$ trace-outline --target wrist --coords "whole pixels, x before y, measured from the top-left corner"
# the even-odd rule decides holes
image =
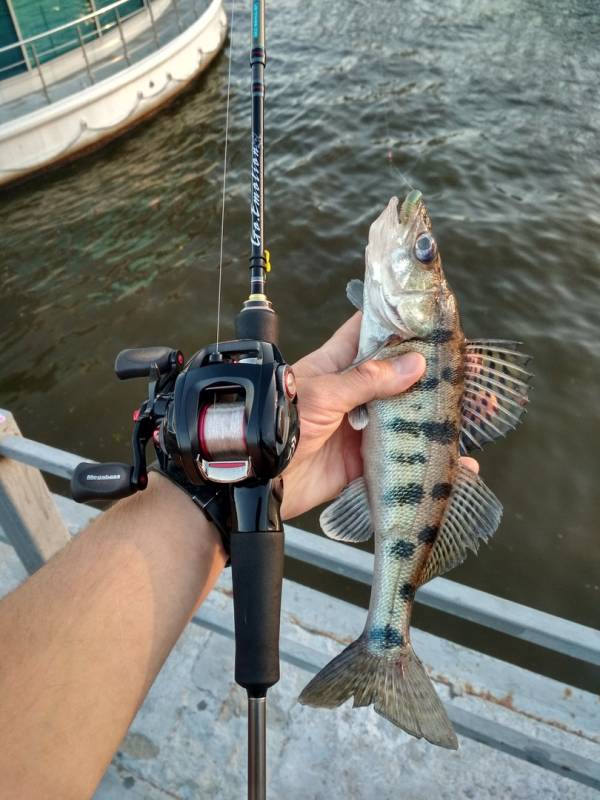
[[[144,493],[149,507],[148,512],[154,515],[160,506],[160,517],[172,519],[176,524],[169,525],[170,530],[169,535],[173,538],[175,545],[201,551],[206,556],[214,557],[225,563],[228,557],[225,551],[221,537],[215,525],[195,503],[187,491],[159,472],[152,470],[149,474],[149,484]]]
[[[230,549],[231,523],[231,505],[230,488],[224,484],[205,483],[197,484],[189,482],[183,470],[170,461],[166,466],[161,466],[158,461],[150,466],[149,472],[160,476],[192,501],[196,509],[200,511],[207,520],[212,523],[220,536],[221,542],[228,558]]]
[[[167,591],[188,617],[193,613],[211,589],[225,565],[227,557],[218,532],[186,493],[160,474],[151,472],[147,489],[118,503],[102,517],[107,519],[102,532],[113,536],[115,545],[127,548],[134,561],[143,567],[160,593]]]

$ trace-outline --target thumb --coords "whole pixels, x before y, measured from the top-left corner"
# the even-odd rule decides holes
[[[343,374],[331,376],[332,380],[331,390],[335,394],[339,407],[345,412],[376,399],[384,399],[398,394],[405,391],[420,379],[425,370],[425,359],[420,353],[412,352],[393,359],[379,360],[371,360]]]

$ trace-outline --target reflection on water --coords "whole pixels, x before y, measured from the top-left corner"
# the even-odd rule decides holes
[[[600,160],[597,91],[599,17],[591,0],[516,0],[436,3],[430,0],[399,5],[380,0],[322,3],[283,0],[268,9],[267,178],[268,241],[275,264],[269,289],[282,318],[282,347],[290,360],[318,345],[351,312],[343,292],[348,278],[361,275],[368,226],[391,195],[406,191],[406,181],[419,187],[427,198],[448,277],[459,295],[466,335],[519,338],[535,358],[531,409],[523,428],[481,455],[483,476],[505,504],[504,524],[491,545],[452,574],[455,579],[590,625],[600,624],[600,548],[598,543],[599,331]],[[189,353],[214,338],[227,62],[222,56],[194,90],[149,124],[91,158],[4,195],[0,202],[3,246],[0,307],[3,323],[0,402],[14,411],[26,435],[99,459],[127,460],[131,410],[145,393],[142,384],[118,384],[111,371],[115,353],[126,346],[165,342]],[[239,15],[234,41],[229,190],[226,223],[223,319],[230,322],[245,293],[248,246],[248,19]],[[463,624],[443,621],[444,634],[463,638]],[[474,643],[492,646],[496,635],[476,633]],[[346,592],[347,586],[330,582],[331,591]],[[305,571],[304,578],[319,582],[323,578]],[[539,656],[538,669],[552,662]],[[315,515],[302,521],[316,527]],[[581,670],[568,677],[581,682]]]

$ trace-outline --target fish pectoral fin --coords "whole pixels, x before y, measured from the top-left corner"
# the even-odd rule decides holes
[[[449,497],[447,506],[438,532],[418,583],[419,586],[461,564],[466,558],[469,550],[477,553],[480,543],[489,540],[498,528],[502,514],[502,506],[497,498],[479,477],[461,463],[458,469],[457,478]],[[435,529],[430,532],[435,536]]]
[[[389,344],[398,339],[398,335],[394,333],[386,337],[383,342],[377,344],[365,354],[360,355],[347,367],[339,372],[343,375],[378,356]],[[352,428],[356,430],[362,430],[368,425],[368,414],[366,405],[360,405],[348,413],[348,419]],[[362,285],[362,281],[352,281],[347,285],[350,290],[350,285],[355,282]]]
[[[465,357],[464,390],[462,405],[462,422],[460,438],[460,449],[463,454],[503,436],[518,425],[528,402],[528,392],[531,375],[525,368],[531,357],[517,350],[520,343],[512,341],[483,339],[467,341]]]
[[[386,348],[390,343],[398,338],[396,334],[391,334],[382,342],[378,344],[365,354],[358,357],[347,367],[338,374],[344,374],[374,358]],[[368,425],[368,414],[366,406],[363,404],[348,412],[348,419],[352,428],[356,430],[362,430]]]
[[[358,356],[350,365],[340,371],[339,374],[344,374],[374,358],[386,348],[390,344],[394,341],[399,339],[398,335],[394,333],[387,337],[383,342],[379,343],[366,353]]]
[[[349,301],[357,310],[362,311],[364,303],[364,282],[359,279],[351,279],[346,286],[346,296]]]
[[[355,430],[362,430],[368,425],[368,411],[366,405],[363,404],[348,412],[348,420],[351,426]]]
[[[320,515],[320,524],[323,531],[328,537],[339,541],[358,542],[367,541],[373,534],[373,530],[366,486],[364,478],[360,477],[346,486],[341,493]]]

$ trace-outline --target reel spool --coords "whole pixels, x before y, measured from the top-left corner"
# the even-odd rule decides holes
[[[244,402],[216,402],[208,403],[201,407],[198,420],[198,436],[201,457],[207,461],[220,461],[228,459],[248,459],[246,410]]]
[[[216,393],[214,399],[201,405],[198,414],[198,451],[197,462],[200,473],[205,480],[220,483],[237,482],[246,478],[251,474],[251,461],[247,441],[247,429],[246,406],[243,401],[218,400]]]

